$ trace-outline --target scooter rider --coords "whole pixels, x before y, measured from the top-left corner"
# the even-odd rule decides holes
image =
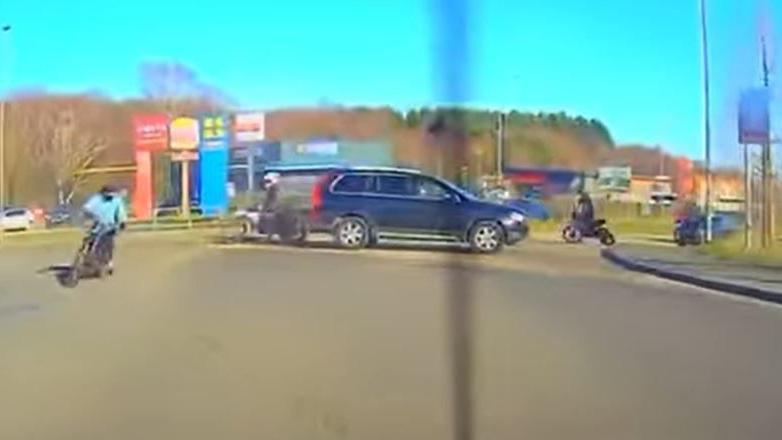
[[[594,207],[591,199],[589,195],[586,191],[581,191],[575,206],[573,214],[573,219],[581,225],[581,227],[590,228],[594,225]]]
[[[127,216],[123,203],[115,188],[109,185],[104,185],[99,192],[91,197],[85,204],[82,209],[86,216],[94,222],[89,233],[95,235],[100,235],[100,240],[99,244],[107,257],[107,268],[110,274],[113,272],[113,260],[114,238],[118,230],[124,229]]]
[[[265,231],[268,238],[270,241],[275,232],[276,218],[279,206],[280,191],[279,184],[280,177],[279,173],[274,172],[270,172],[264,175],[264,186],[266,194],[265,198],[260,207],[260,215],[259,220],[261,228]]]

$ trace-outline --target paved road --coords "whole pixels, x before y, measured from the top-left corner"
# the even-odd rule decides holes
[[[599,260],[596,247],[573,247],[548,243],[527,243],[498,257],[478,258],[457,253],[405,249],[354,253],[321,249],[256,248],[207,245],[184,233],[124,237],[114,279],[84,283],[74,290],[61,289],[49,275],[36,274],[35,269],[68,260],[72,246],[65,243],[6,246],[0,249],[0,430],[1,439],[453,439],[452,312],[469,318],[472,340],[472,369],[455,369],[472,377],[470,401],[476,439],[775,439],[782,428],[778,415],[781,409],[782,309],[671,284],[618,270]],[[462,258],[468,268],[458,285],[472,288],[465,303],[451,293],[449,261]]]

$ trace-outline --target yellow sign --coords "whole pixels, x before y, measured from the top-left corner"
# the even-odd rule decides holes
[[[170,148],[173,150],[188,150],[197,149],[199,142],[199,125],[197,119],[182,117],[173,120],[170,125]]]
[[[203,136],[204,140],[208,141],[213,140],[219,140],[225,138],[226,134],[225,125],[225,121],[224,117],[220,116],[211,116],[203,118]]]

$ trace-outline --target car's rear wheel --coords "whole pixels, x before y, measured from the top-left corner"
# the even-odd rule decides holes
[[[334,238],[338,245],[347,249],[360,249],[366,247],[369,241],[370,231],[367,222],[361,218],[352,216],[340,219],[336,224],[334,228]]]
[[[498,252],[503,248],[504,242],[504,232],[498,224],[488,221],[484,221],[476,224],[471,230],[469,237],[469,243],[473,251],[480,253],[493,253]]]

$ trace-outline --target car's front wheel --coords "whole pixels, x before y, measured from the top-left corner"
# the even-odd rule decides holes
[[[334,237],[337,244],[341,247],[348,249],[360,249],[366,247],[369,241],[370,233],[368,225],[362,218],[356,217],[346,217],[339,220],[334,227]]]
[[[469,236],[469,243],[473,251],[480,253],[494,253],[498,252],[503,248],[504,242],[504,232],[498,224],[488,221],[483,221],[476,224],[471,230]]]

